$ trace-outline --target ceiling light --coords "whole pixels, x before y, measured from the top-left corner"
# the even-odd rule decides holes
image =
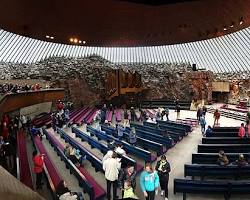
[[[73,42],[75,40],[72,38],[70,38],[70,42]]]
[[[76,38],[74,38],[74,43],[78,43],[78,39]]]
[[[46,38],[50,38],[50,36],[48,35],[46,35]]]
[[[239,23],[241,25],[244,23],[243,18],[244,17],[241,17]]]
[[[230,26],[232,29],[234,27],[234,23],[233,22]]]
[[[49,38],[53,40],[55,38],[52,36]]]
[[[223,29],[225,31],[227,31],[227,27],[225,25]]]
[[[83,44],[86,44],[86,41],[83,41]]]

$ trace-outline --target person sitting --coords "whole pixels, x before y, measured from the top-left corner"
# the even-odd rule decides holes
[[[245,134],[245,130],[244,123],[242,123],[240,129],[239,127],[238,135],[240,138],[244,138]]]
[[[84,161],[85,159],[86,161],[87,157],[86,155],[82,155],[79,149],[78,148],[75,152],[76,157],[79,161],[80,165],[82,166]]]
[[[83,200],[83,198],[82,193],[75,192],[71,192],[67,186],[65,181],[63,180],[61,180],[57,186],[56,189],[56,193],[59,199],[60,200]]]
[[[130,133],[129,132],[129,136],[128,140],[129,138],[129,142],[132,146],[133,144],[134,146],[137,141],[137,139],[135,127],[132,127]]]
[[[116,146],[115,147],[115,142],[116,141],[112,140],[107,142],[107,146],[110,150],[114,150]]]
[[[121,156],[126,155],[126,153],[124,149],[121,147],[123,147],[121,143],[117,144],[117,147],[115,148],[115,152],[118,154],[123,155]]]
[[[132,188],[131,182],[130,180],[126,180],[124,183],[123,194],[122,199],[132,200],[133,199],[139,199],[134,193],[133,186]]]
[[[248,165],[248,163],[245,159],[243,154],[239,154],[239,158],[235,161],[235,164],[239,166],[237,167],[240,167]]]
[[[205,132],[205,136],[208,137],[212,137],[213,135],[213,131],[211,126],[209,124],[208,127]]]
[[[64,152],[67,158],[69,158],[73,164],[74,164],[78,167],[80,167],[80,164],[78,159],[77,158],[75,149],[71,146],[72,145],[67,144],[64,150]]]
[[[221,151],[220,149],[219,153],[218,157],[219,156],[217,160],[217,164],[223,166],[225,166],[229,164],[229,161],[226,155],[222,149]]]

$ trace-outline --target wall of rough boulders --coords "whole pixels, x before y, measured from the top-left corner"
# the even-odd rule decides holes
[[[239,101],[239,100],[246,99],[250,99],[250,72],[248,71],[245,72],[233,73],[216,74],[215,76],[215,80],[218,81],[228,81],[230,86],[230,92],[228,98],[228,102],[231,103],[237,104]]]
[[[133,72],[136,71],[142,76],[142,83],[145,90],[145,99],[171,99],[178,98],[183,100],[202,99],[211,100],[212,96],[212,82],[214,79],[214,74],[209,71],[201,71],[193,72],[190,64],[186,63],[174,64],[176,63],[146,64],[140,64],[136,63],[132,64],[115,64],[98,56],[93,55],[85,58],[73,58],[55,57],[44,60],[37,63],[29,64],[0,63],[0,79],[40,79],[49,81],[56,87],[62,87],[66,89],[67,97],[76,104],[95,104],[100,102],[104,99],[105,91],[105,78],[108,70],[120,68],[124,70]],[[244,87],[249,86],[249,81],[247,82],[240,82],[239,86],[241,89],[243,83]],[[215,80],[223,79],[223,76],[216,76]]]

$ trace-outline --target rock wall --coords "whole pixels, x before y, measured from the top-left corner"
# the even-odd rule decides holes
[[[230,103],[237,104],[241,99],[245,99],[249,100],[250,98],[250,72],[248,71],[245,72],[233,73],[216,74],[215,76],[215,80],[218,81],[229,81],[230,87],[230,92],[228,98],[228,102]]]
[[[2,80],[11,79],[40,79],[49,81],[56,87],[62,87],[66,89],[68,99],[78,105],[83,104],[94,104],[99,103],[104,99],[105,91],[105,79],[107,72],[111,69],[116,69],[120,68],[126,71],[137,72],[141,75],[143,87],[146,90],[144,99],[171,99],[178,98],[183,100],[200,99],[202,98],[209,99],[211,95],[211,85],[213,78],[213,73],[208,71],[203,71],[193,72],[190,63],[182,63],[178,64],[174,63],[146,64],[114,64],[100,57],[94,55],[86,58],[74,58],[54,57],[32,64],[24,64],[0,63],[0,77]]]

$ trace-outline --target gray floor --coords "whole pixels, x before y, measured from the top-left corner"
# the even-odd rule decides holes
[[[201,135],[199,126],[194,131],[187,136],[185,138],[166,153],[167,158],[171,165],[172,170],[170,174],[169,187],[169,200],[182,200],[182,194],[173,195],[173,178],[183,178],[184,168],[184,163],[191,163],[191,154],[197,151],[197,146],[201,141],[202,136]],[[43,142],[49,154],[55,163],[58,170],[63,176],[63,177],[67,182],[71,189],[78,192],[80,188],[78,187],[76,179],[66,170],[64,163],[61,162],[59,158],[54,151],[50,146],[44,138]],[[103,188],[106,188],[106,185],[104,176],[101,172],[96,173],[94,169],[87,160],[85,166],[88,171]],[[198,195],[187,195],[188,199],[193,200],[207,199],[208,200],[218,200],[225,199],[220,195],[213,195],[211,190],[211,195],[200,194]],[[222,116],[220,122],[221,126],[239,126],[241,122],[239,121],[223,117]],[[82,144],[86,148],[90,151],[96,154],[101,160],[103,156],[100,151],[96,149],[92,149],[87,143],[83,142],[78,138],[76,140]],[[189,117],[196,118],[196,112],[192,111],[181,111],[181,118]],[[137,188],[136,193],[139,197],[139,199],[144,199],[141,191],[139,185],[139,175],[137,178]],[[249,200],[250,196],[240,196],[232,196],[231,200]],[[208,113],[206,117],[208,125],[213,123],[213,115]],[[174,111],[170,111],[170,119],[175,121],[176,114]],[[75,138],[69,128],[64,130],[71,136]],[[65,145],[64,141],[60,138],[58,134],[54,133],[55,136]],[[86,133],[86,124],[79,128]],[[165,199],[158,194],[155,200]],[[143,161],[135,158],[139,163],[143,164]],[[85,195],[84,195],[85,199],[90,199]]]

